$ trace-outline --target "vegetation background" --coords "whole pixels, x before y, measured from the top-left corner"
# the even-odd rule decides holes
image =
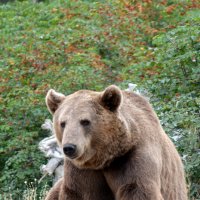
[[[52,118],[46,108],[44,99],[48,89],[53,88],[66,94],[82,89],[101,90],[112,83],[118,85],[123,89],[127,88],[127,83],[136,83],[141,90],[147,90],[151,98],[150,100],[154,107],[167,133],[176,145],[178,150],[182,157],[185,167],[190,199],[195,200],[200,199],[200,2],[196,0],[103,0],[97,1],[87,0],[46,0],[41,2],[25,1],[16,1],[5,3],[0,3],[0,72],[1,76],[0,101],[0,200],[11,199],[41,199],[45,190],[51,185],[51,178],[45,178],[39,185],[38,181],[42,176],[38,168],[47,161],[38,149],[38,142],[49,134],[40,128],[46,118]]]

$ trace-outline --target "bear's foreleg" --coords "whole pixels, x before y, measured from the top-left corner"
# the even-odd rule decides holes
[[[145,146],[139,147],[129,152],[125,155],[114,160],[108,168],[104,170],[104,175],[110,188],[114,191],[116,200],[164,200],[161,193],[161,181],[160,177],[162,169],[162,163],[160,154],[159,149],[157,149],[156,145],[152,145],[149,149],[147,145],[143,145]]]
[[[79,196],[78,192],[72,190],[66,187],[65,186],[64,184],[61,188],[61,190],[59,196],[59,200],[80,200],[82,199],[80,195]]]
[[[130,184],[126,184],[122,186],[121,186],[117,192],[117,196],[116,200],[164,200],[161,194],[158,185],[157,187],[155,183],[151,182],[147,183],[144,184],[146,185],[142,185],[136,182]]]
[[[63,183],[63,179],[62,179],[58,181],[48,193],[47,198],[46,196],[45,200],[77,200],[81,199],[75,191],[69,190],[68,187],[67,189]]]

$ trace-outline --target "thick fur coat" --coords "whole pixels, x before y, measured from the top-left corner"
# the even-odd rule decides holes
[[[47,93],[46,102],[49,110],[53,115],[54,128],[58,142],[66,155],[64,165],[64,178],[57,183],[50,191],[45,200],[187,200],[187,194],[183,166],[180,158],[173,144],[163,130],[157,117],[151,106],[145,98],[132,92],[121,91],[118,87],[111,85],[102,92],[97,92],[86,90],[82,90],[67,96],[51,90]]]

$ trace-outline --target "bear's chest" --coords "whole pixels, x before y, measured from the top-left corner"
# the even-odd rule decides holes
[[[105,178],[100,170],[89,170],[79,169],[72,165],[69,161],[65,161],[65,171],[64,184],[66,188],[70,191],[76,191],[76,195],[80,196],[80,200],[113,200],[115,199],[112,192],[105,179]]]

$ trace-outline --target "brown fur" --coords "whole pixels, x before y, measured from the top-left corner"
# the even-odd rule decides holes
[[[65,164],[64,177],[50,192],[46,200],[105,200],[178,200],[187,200],[187,195],[183,167],[179,156],[173,144],[163,130],[155,113],[149,103],[142,96],[129,92],[122,91],[115,86],[110,86],[103,92],[96,92],[84,90],[75,93],[66,97],[52,90],[49,91],[46,98],[48,108],[53,115],[54,126],[56,135],[59,143],[62,147],[66,144],[71,143],[77,145],[77,157],[73,159],[65,157]],[[86,125],[80,123],[84,120],[91,122]],[[63,122],[66,124],[64,128],[60,128]]]

